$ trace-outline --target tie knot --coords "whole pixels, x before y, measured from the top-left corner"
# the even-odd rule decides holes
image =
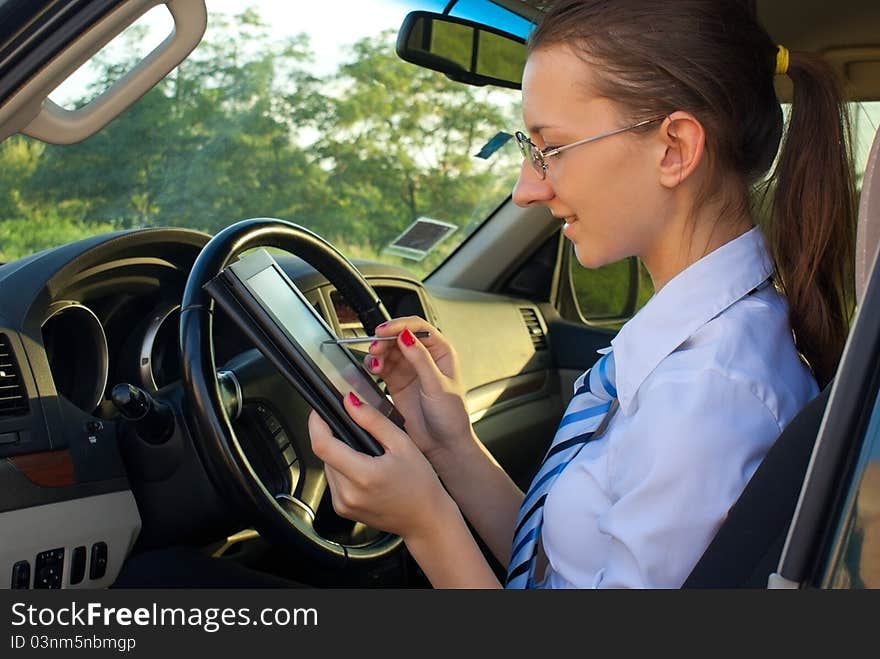
[[[592,368],[584,373],[574,383],[574,396],[588,391],[601,400],[612,400],[617,398],[615,366],[613,352],[609,351],[600,358]]]

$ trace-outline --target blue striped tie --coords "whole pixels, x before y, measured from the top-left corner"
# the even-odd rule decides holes
[[[507,575],[506,588],[530,588],[534,586],[534,575],[538,543],[543,517],[543,507],[547,494],[555,479],[574,458],[585,444],[590,441],[617,396],[613,354],[609,351],[588,371],[575,380],[573,397],[567,408],[542,464],[529,489],[520,508],[515,529],[512,552]]]

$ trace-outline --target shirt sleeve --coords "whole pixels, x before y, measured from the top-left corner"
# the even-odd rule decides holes
[[[608,472],[612,505],[598,518],[598,530],[609,537],[607,560],[591,585],[603,588],[645,587],[650,588],[678,588],[683,583],[717,531],[728,512],[780,431],[776,420],[750,384],[711,370],[692,375],[687,381],[655,376],[640,389],[638,408],[609,439]]]

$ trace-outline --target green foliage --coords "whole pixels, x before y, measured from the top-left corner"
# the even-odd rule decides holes
[[[18,186],[20,181],[30,179],[37,167],[42,149],[41,143],[30,142],[18,136],[14,136],[0,144],[0,217],[5,218],[14,217],[19,214],[21,206],[21,192]]]
[[[83,207],[74,201],[61,203],[57,208],[29,212],[27,216],[8,218],[0,222],[0,262],[7,262],[28,254],[40,251],[61,243],[71,242],[113,229],[112,225],[81,221],[75,218],[82,215]]]
[[[363,39],[353,46],[354,61],[342,65],[333,82],[340,93],[328,99],[323,120],[336,129],[324,133],[315,146],[330,169],[328,182],[334,193],[326,212],[330,222],[328,230],[334,239],[363,238],[376,249],[390,241],[415,218],[425,215],[462,225],[470,221],[475,206],[486,194],[499,200],[510,188],[510,174],[516,172],[511,158],[501,157],[484,167],[485,162],[472,157],[499,128],[511,124],[513,108],[501,108],[487,100],[490,92],[454,83],[434,72],[418,68],[388,55],[394,35],[386,32],[381,39]]]
[[[572,252],[569,259],[572,285],[581,315],[584,319],[595,323],[618,327],[627,319],[623,315],[628,297],[630,285],[630,265],[628,259],[594,269],[587,269],[580,265]],[[636,311],[642,308],[653,294],[653,284],[649,274],[640,261],[638,265],[639,278]]]
[[[40,248],[108,230],[145,226],[184,226],[213,233],[235,221],[254,216],[280,217],[303,225],[336,243],[352,256],[396,262],[381,249],[415,219],[425,215],[457,224],[460,238],[510,190],[516,172],[514,148],[505,147],[489,162],[472,157],[492,135],[516,121],[517,108],[494,92],[453,83],[440,74],[402,62],[394,53],[392,32],[353,44],[351,60],[323,79],[310,73],[311,47],[305,34],[274,42],[256,12],[249,10],[238,16],[221,19],[211,34],[183,64],[101,132],[78,145],[47,146],[16,136],[0,146],[0,231],[4,259],[14,259]],[[97,59],[98,75],[77,106],[107,87],[130,67],[132,63]],[[442,260],[455,243],[451,240],[422,263],[395,260],[423,275]],[[126,36],[134,42],[145,36],[135,30]]]

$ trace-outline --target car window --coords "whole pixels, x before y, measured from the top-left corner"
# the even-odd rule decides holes
[[[618,328],[644,305],[653,294],[652,282],[643,264],[638,261],[638,278],[633,276],[630,262],[625,261],[590,270],[583,268],[574,257],[571,245],[566,245],[569,252],[568,272],[577,306],[577,320],[603,326]],[[850,104],[853,138],[853,150],[857,189],[860,190],[872,142],[880,124],[880,102],[864,102]],[[631,295],[634,299],[635,305],[628,304]]]
[[[828,568],[830,585],[834,588],[880,588],[880,405],[875,401],[873,414],[862,442],[862,451],[849,487],[847,500],[843,508],[843,513],[835,534],[836,544],[835,560]]]
[[[17,134],[0,145],[0,263],[71,240],[117,229],[157,226],[185,227],[213,233],[240,219],[261,216],[277,217],[301,224],[332,241],[346,256],[402,265],[419,275],[427,274],[450,253],[510,194],[518,168],[518,151],[508,136],[519,123],[519,91],[467,86],[398,59],[394,51],[396,32],[413,3],[397,0],[339,0],[330,7],[316,3],[241,2],[208,0],[209,26],[201,45],[173,73],[99,133],[77,145],[53,146]],[[147,16],[97,55],[62,89],[57,90],[52,99],[75,108],[105,89],[153,45],[156,21],[168,19],[163,6],[155,18]],[[394,250],[392,243],[420,217],[428,220]]]

